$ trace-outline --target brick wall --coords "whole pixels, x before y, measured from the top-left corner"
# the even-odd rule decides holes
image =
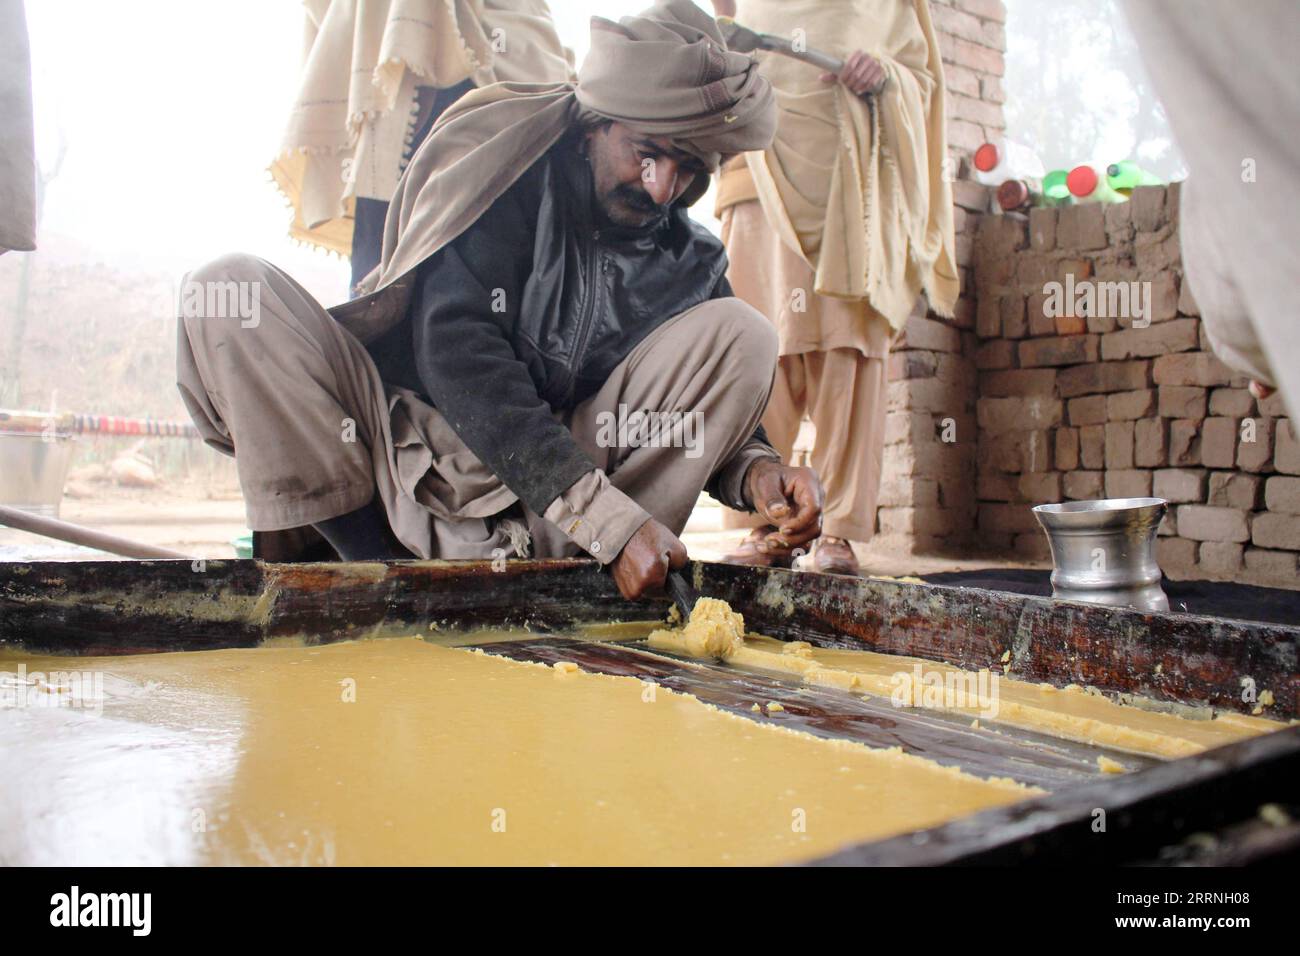
[[[1172,504],[1158,543],[1158,559],[1170,577],[1224,579],[1295,587],[1300,533],[1300,445],[1278,397],[1256,402],[1246,383],[1211,354],[1197,308],[1183,277],[1178,234],[1178,185],[1137,189],[1129,203],[1032,210],[1031,214],[979,216],[975,255],[977,403],[977,539],[980,546],[1035,557],[1047,557],[1046,541],[1027,506],[1036,503],[1105,497],[1159,496]],[[1120,291],[1119,282],[1140,296],[1124,308],[1122,299],[1097,296],[1094,315],[1058,314],[1053,282]]]
[[[1028,216],[991,214],[991,190],[970,180],[970,154],[1003,130],[1005,10],[1001,0],[930,0],[947,86],[949,152],[962,297],[951,320],[917,309],[891,354],[885,452],[877,521],[878,535],[916,551],[989,552],[1046,560],[1047,541],[1029,509],[1032,504],[1086,498],[1158,495],[1172,504],[1157,547],[1161,565],[1174,578],[1205,577],[1296,587],[1300,531],[1300,442],[1277,397],[1258,402],[1209,349],[1195,303],[1183,284],[1177,220],[1178,186],[1137,190],[1131,203],[1036,210]],[[1150,326],[1135,328],[1131,319],[1051,315],[1045,285],[1073,281],[1150,283]]]
[[[977,147],[1003,130],[1005,10],[1001,0],[931,0],[930,6],[943,57],[947,90],[949,167],[954,180],[956,251],[963,292],[951,320],[920,310],[910,318],[891,355],[885,453],[877,518],[878,534],[918,551],[969,547],[976,518],[975,477],[977,370],[973,362],[978,346],[974,331],[977,307],[973,266],[978,215],[989,207],[990,189],[969,180],[969,159]]]

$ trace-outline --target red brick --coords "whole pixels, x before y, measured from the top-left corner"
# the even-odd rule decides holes
[[[1208,495],[1205,500],[1211,506],[1232,508],[1240,510],[1253,511],[1258,507],[1262,480],[1256,476],[1240,474],[1235,472],[1215,472],[1210,475]]]
[[[1105,466],[1107,470],[1118,470],[1132,469],[1134,462],[1134,426],[1132,422],[1113,422],[1105,425]]]
[[[959,179],[951,184],[955,203],[972,212],[980,213],[988,211],[992,193],[991,187],[969,180]],[[949,143],[953,142],[953,130],[959,127],[971,127],[975,131],[974,135],[975,143],[968,148],[975,149],[984,142],[984,136],[980,129],[970,124],[952,122],[947,125]]]
[[[1006,12],[1003,0],[956,0],[956,6],[983,19],[1005,24]]]
[[[1178,283],[1174,273],[1167,273],[1151,280],[1150,297],[1147,304],[1149,312],[1149,319],[1153,322],[1163,322],[1173,318],[1178,314]]]
[[[1225,388],[1216,388],[1210,394],[1208,407],[1211,415],[1235,418],[1245,418],[1255,414],[1255,400],[1247,389]]]
[[[1061,501],[1061,473],[1056,471],[1049,472],[1026,472],[1021,474],[1018,483],[1018,500],[1033,504],[1054,503]]]
[[[979,337],[988,339],[997,338],[1001,333],[1001,297],[991,293],[987,293],[980,298],[976,311],[976,332]]]
[[[942,60],[950,62],[996,76],[1003,76],[1005,71],[1003,56],[1000,52],[954,36],[949,42],[941,45]]]
[[[1265,488],[1265,501],[1268,511],[1292,514],[1300,514],[1300,478],[1285,476],[1273,476],[1268,479]]]
[[[980,95],[986,101],[999,104],[1004,104],[1006,99],[1004,86],[1001,78],[989,76],[982,76],[980,82]]]
[[[1158,412],[1161,417],[1172,418],[1200,419],[1205,417],[1207,401],[1207,389],[1189,386],[1160,385],[1158,389]]]
[[[1234,575],[1242,569],[1244,548],[1242,544],[1236,543],[1207,541],[1201,544],[1198,553],[1198,565],[1204,571],[1212,575],[1221,576]]]
[[[960,332],[941,321],[915,316],[908,319],[902,333],[894,348],[898,350],[913,348],[944,352],[961,352]]]
[[[1003,111],[999,105],[985,102],[979,98],[953,93],[948,96],[946,101],[950,116],[960,120],[964,120],[992,128],[1000,128],[1004,126]]]
[[[1262,583],[1274,583],[1293,588],[1297,579],[1297,555],[1293,552],[1246,548],[1245,559],[1246,568]]]
[[[979,370],[1007,369],[1014,366],[1016,351],[1014,342],[1006,339],[994,339],[983,344],[976,352],[974,358],[974,364]]]
[[[1073,500],[1092,500],[1104,498],[1104,471],[1095,471],[1075,470],[1065,473],[1063,483],[1063,490],[1066,498]]]
[[[1152,484],[1152,472],[1144,470],[1106,470],[1105,475],[1105,484],[1106,498],[1117,498],[1150,497]]]
[[[1064,250],[1096,250],[1106,248],[1108,244],[1105,228],[1105,206],[1097,203],[1086,203],[1060,208],[1057,226],[1057,248]]]
[[[1256,516],[1252,525],[1251,541],[1258,547],[1286,550],[1300,550],[1300,515],[1264,513]]]
[[[1237,431],[1237,422],[1233,419],[1218,417],[1210,417],[1203,422],[1201,433],[1201,462],[1209,468],[1232,468],[1235,462]]]
[[[1300,440],[1297,440],[1296,427],[1290,419],[1282,419],[1277,422],[1275,434],[1274,467],[1279,472],[1290,475],[1300,475]]]
[[[980,75],[968,68],[949,63],[944,70],[945,85],[950,93],[959,93],[970,96],[976,97],[980,96]]]
[[[1018,479],[1011,475],[995,472],[981,472],[977,477],[977,499],[981,501],[1009,502],[1016,498],[1018,493]]]
[[[1025,297],[1016,292],[1000,297],[1001,334],[1005,337],[1011,339],[1023,338],[1028,332],[1028,324],[1026,320],[1026,310]]]
[[[1134,456],[1135,464],[1140,467],[1162,467],[1168,463],[1168,440],[1167,421],[1157,418],[1149,418],[1135,421]]]
[[[1160,356],[1193,350],[1199,347],[1199,319],[1183,318],[1155,324],[1142,328],[1126,328],[1103,337],[1101,352],[1102,358],[1107,361]]]
[[[1097,362],[1099,346],[1098,336],[1074,335],[1028,340],[1019,343],[1019,356],[1021,367],[1062,366],[1093,362]]]
[[[1055,441],[1055,450],[1054,459],[1056,469],[1069,472],[1079,468],[1079,434],[1077,428],[1061,427],[1056,429],[1054,437]]]
[[[1104,425],[1108,420],[1107,395],[1091,395],[1085,397],[1069,399],[1068,408],[1070,424],[1075,426],[1094,425]]]
[[[1152,388],[1132,391],[1113,393],[1107,396],[1107,418],[1112,421],[1134,420],[1154,414],[1156,407],[1156,393]]]
[[[979,427],[995,435],[1010,431],[1050,428],[1061,423],[1063,406],[1059,400],[1031,396],[1016,398],[980,398],[977,402],[977,416]]]
[[[1011,370],[982,373],[979,378],[979,395],[987,397],[1027,396],[1032,395],[1049,396],[1054,394],[1057,374],[1054,369],[1032,369],[1028,370]]]
[[[1159,232],[1153,233],[1139,233],[1134,240],[1134,256],[1140,278],[1147,280],[1153,280],[1162,274],[1181,267],[1181,250],[1178,233],[1174,230],[1166,227]]]
[[[1030,247],[1035,251],[1044,252],[1054,250],[1056,242],[1057,209],[1048,207],[1036,207],[1030,210],[1029,219],[1029,227]]]
[[[1151,361],[1105,362],[1075,366],[1061,370],[1057,376],[1057,387],[1062,398],[1071,398],[1088,394],[1133,390],[1149,387],[1151,380]]]
[[[1135,227],[1142,232],[1154,232],[1165,224],[1165,187],[1157,187],[1141,187],[1134,189],[1130,196],[1130,204]]]
[[[1250,528],[1246,512],[1240,510],[1196,505],[1180,505],[1177,510],[1177,524],[1180,537],[1201,541],[1220,541],[1243,542],[1251,539]]]
[[[1105,465],[1105,454],[1106,442],[1105,427],[1101,425],[1093,425],[1080,428],[1080,459],[1084,469],[1102,469]]]
[[[1156,543],[1156,551],[1157,563],[1164,571],[1177,579],[1183,578],[1195,568],[1198,546],[1196,542],[1180,538],[1160,538]]]
[[[1212,354],[1201,352],[1165,355],[1154,360],[1153,373],[1156,384],[1163,385],[1199,386],[1203,387],[1228,385],[1232,378],[1232,372]]]
[[[1205,501],[1206,493],[1206,472],[1202,470],[1169,468],[1156,470],[1153,475],[1153,495],[1163,498],[1172,504],[1187,503],[1199,503]]]
[[[1239,469],[1249,472],[1260,472],[1272,469],[1274,438],[1274,420],[1266,418],[1248,418],[1241,421],[1237,429],[1238,441],[1236,463]]]
[[[1201,447],[1200,421],[1179,419],[1171,422],[1169,432],[1169,463],[1174,466],[1197,465],[1201,464]]]

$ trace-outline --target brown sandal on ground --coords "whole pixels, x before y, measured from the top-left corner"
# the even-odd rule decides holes
[[[860,575],[860,567],[849,540],[823,535],[817,541],[812,556],[812,570],[822,573],[856,576]]]
[[[756,567],[773,567],[790,569],[793,559],[791,555],[774,555],[760,549],[760,544],[767,535],[776,532],[776,528],[770,525],[754,528],[735,550],[725,555],[721,559],[723,563]]]

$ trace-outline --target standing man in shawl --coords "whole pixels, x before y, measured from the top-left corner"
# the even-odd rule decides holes
[[[560,83],[573,77],[545,0],[304,0],[305,34],[302,78],[278,155],[269,170],[295,212],[289,229],[292,238],[351,257],[353,289],[378,263],[387,207],[404,167],[442,112],[468,90],[498,82]]]
[[[772,92],[748,55],[728,51],[715,21],[688,0],[668,0],[618,23],[592,17],[592,45],[576,84],[497,84],[472,91],[447,110],[404,172],[386,218],[382,259],[355,299],[328,312],[285,273],[252,256],[230,255],[193,271],[183,283],[177,384],[199,430],[211,446],[235,455],[251,528],[261,531],[313,525],[344,559],[589,555],[610,566],[621,592],[631,599],[663,587],[667,570],[688,557],[679,535],[702,488],[736,509],[756,508],[793,543],[812,541],[820,526],[821,488],[810,470],[784,466],[758,427],[776,363],[776,337],[765,317],[729,293],[723,244],[686,215],[724,155],[766,147],[776,126]],[[221,290],[240,292],[240,310],[211,308]]]
[[[759,53],[760,70],[774,86],[779,115],[775,140],[766,149],[729,160],[721,169],[717,205],[730,261],[729,278],[737,295],[768,316],[780,334],[780,359],[773,394],[762,423],[775,448],[788,460],[805,413],[817,429],[811,463],[827,489],[823,532],[810,559],[819,572],[855,574],[859,567],[850,543],[872,538],[882,466],[887,389],[886,360],[891,343],[924,292],[936,313],[950,316],[958,294],[950,187],[942,172],[946,150],[943,72],[926,0],[714,0],[715,11],[753,30],[791,38],[846,60],[840,75],[823,74],[806,63],[771,53]],[[778,529],[758,515],[727,513],[726,526],[754,529],[728,560],[745,564],[791,566],[791,550]]]

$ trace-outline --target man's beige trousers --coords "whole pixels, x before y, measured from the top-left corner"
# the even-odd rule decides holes
[[[287,274],[257,257],[232,254],[189,273],[182,287],[178,345],[178,387],[206,443],[235,457],[251,529],[262,531],[299,527],[350,512],[379,497],[398,538],[419,558],[486,558],[497,548],[518,549],[517,534],[500,517],[508,508],[524,516],[532,536],[532,557],[552,557],[579,554],[578,546],[552,524],[516,504],[517,498],[474,456],[435,409],[408,390],[385,385],[364,346]],[[771,391],[778,339],[768,323],[743,301],[727,298],[705,302],[665,322],[633,350],[596,394],[562,418],[579,445],[614,485],[674,532],[680,534],[703,487],[720,467],[737,456],[757,426]],[[618,419],[620,409],[697,413],[689,447],[632,446],[602,436],[602,425]],[[186,314],[186,295],[200,296],[206,305],[202,315]],[[241,305],[217,316],[212,300]]]
[[[886,363],[891,335],[884,318],[869,314],[865,304],[829,299],[812,293],[814,275],[805,261],[787,248],[767,222],[757,200],[731,205],[723,214],[723,236],[731,263],[728,274],[734,293],[768,317],[780,331],[781,351],[773,393],[762,423],[774,448],[788,463],[805,413],[817,432],[809,460],[825,489],[824,534],[862,543],[873,538],[883,459],[888,381]],[[751,528],[765,523],[756,514],[724,511],[724,528]],[[794,307],[796,289],[802,292],[800,306]]]

